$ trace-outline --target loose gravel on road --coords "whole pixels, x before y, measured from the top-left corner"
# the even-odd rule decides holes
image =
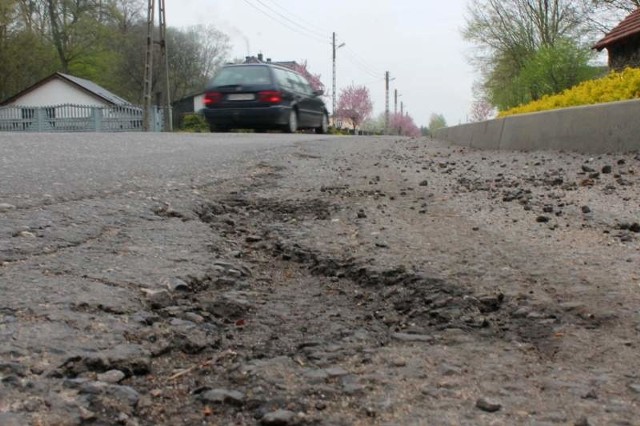
[[[640,374],[638,367],[640,324],[640,155],[634,153],[593,156],[562,152],[510,152],[476,151],[426,139],[360,138],[295,143],[270,150],[261,158],[240,159],[237,173],[206,182],[176,181],[161,187],[129,189],[78,197],[51,196],[38,203],[0,202],[0,425],[640,425]]]

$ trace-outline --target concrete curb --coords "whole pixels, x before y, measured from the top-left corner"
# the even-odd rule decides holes
[[[640,100],[627,101],[571,108],[513,116],[476,123],[472,123],[440,129],[435,133],[434,137],[457,145],[490,150],[534,151],[539,150],[557,150],[599,154],[603,153],[640,151]]]

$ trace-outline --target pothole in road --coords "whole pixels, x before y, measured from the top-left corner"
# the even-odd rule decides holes
[[[557,351],[551,338],[555,328],[562,322],[558,313],[537,311],[531,318],[527,316],[528,311],[515,301],[505,297],[502,293],[479,295],[445,280],[425,276],[409,270],[402,266],[380,269],[353,258],[337,259],[288,241],[279,241],[274,244],[272,255],[305,265],[312,274],[349,280],[359,285],[364,291],[354,296],[354,303],[367,304],[371,319],[384,323],[393,333],[428,334],[446,329],[460,329],[487,338],[499,338],[530,343],[544,356],[551,356]]]
[[[211,202],[201,205],[196,211],[201,220],[206,223],[215,223],[229,215],[239,215],[251,220],[251,215],[258,214],[265,216],[277,217],[277,221],[288,221],[292,219],[303,220],[326,220],[330,218],[332,212],[337,211],[338,207],[330,204],[325,201],[316,199],[306,200],[279,200],[263,198],[250,198],[239,195],[219,202]]]
[[[297,232],[305,223],[326,220],[339,208],[324,200],[276,200],[236,195],[229,198],[203,204],[196,211],[199,218],[226,239],[219,251],[227,261],[214,262],[205,274],[195,277],[181,277],[185,284],[183,290],[154,295],[148,317],[136,319],[148,324],[130,340],[149,348],[156,368],[188,389],[205,389],[213,383],[224,383],[230,387],[264,388],[274,395],[285,394],[272,383],[285,384],[294,373],[316,375],[333,383],[328,371],[348,360],[367,362],[368,353],[392,340],[437,343],[442,331],[449,329],[462,330],[477,339],[501,339],[530,343],[543,358],[553,357],[557,349],[554,331],[566,321],[573,321],[566,314],[546,307],[531,307],[527,299],[515,300],[500,294],[478,294],[456,283],[423,275],[409,267],[346,256],[335,256],[306,245]],[[337,395],[358,386],[353,376],[335,378]],[[196,355],[203,362],[182,370],[176,369],[176,361]],[[250,412],[260,413],[268,406],[262,402],[254,407],[244,406]],[[211,351],[229,354],[223,361],[210,357]],[[246,235],[256,235],[260,238],[248,240]],[[272,379],[269,374],[282,374]]]
[[[198,217],[215,229],[228,235],[253,234],[260,235],[254,240],[237,241],[238,245],[250,251],[259,251],[265,257],[298,264],[313,275],[335,280],[345,279],[357,284],[363,290],[352,296],[354,303],[367,305],[370,320],[382,323],[393,333],[427,334],[446,329],[460,329],[483,338],[497,338],[528,343],[534,346],[543,357],[552,357],[557,349],[553,336],[557,328],[566,322],[592,327],[601,325],[591,321],[575,317],[563,310],[542,306],[531,307],[526,299],[510,299],[501,294],[477,294],[465,287],[452,282],[426,276],[400,265],[377,266],[376,262],[344,256],[339,258],[306,246],[304,242],[287,236],[281,230],[292,228],[292,233],[306,221],[326,220],[341,208],[324,200],[316,199],[278,200],[241,195],[204,204],[197,211]]]

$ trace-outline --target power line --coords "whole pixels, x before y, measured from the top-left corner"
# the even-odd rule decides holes
[[[273,9],[262,0],[254,0],[263,7],[261,8],[255,4],[251,3],[247,0],[243,0],[249,5],[260,12],[291,30],[299,34],[304,35],[318,42],[323,42],[324,38],[324,34],[299,24],[300,21],[305,21],[287,11],[288,16]],[[347,48],[352,55],[346,55],[348,60],[369,76],[376,78],[383,74],[371,66],[363,58],[347,45]],[[272,0],[271,3],[281,9],[285,9]]]
[[[372,78],[377,78],[377,76],[375,72],[371,70],[368,69],[348,55],[347,54],[347,59],[354,65],[367,75]]]
[[[370,76],[376,77],[384,74],[368,64],[360,55],[347,45],[347,49],[351,54],[349,58],[353,63]]]
[[[306,27],[300,24],[296,21],[275,10],[266,4],[261,0],[254,0],[257,2],[268,10],[273,13],[297,27],[301,28],[304,31],[322,38],[327,34],[325,33],[321,33],[314,30],[309,29]]]
[[[316,31],[322,34],[327,34],[332,32],[325,28],[319,26],[315,24],[310,21],[300,17],[300,16],[290,12],[288,9],[281,5],[275,0],[267,0],[277,8],[284,12],[288,14],[298,22],[302,22],[306,25],[311,27],[315,27]]]
[[[283,14],[276,11],[266,5],[263,0],[255,0],[259,3],[266,7],[271,11],[277,14],[288,21],[293,23],[297,26],[301,26],[298,22],[304,21],[307,26],[312,26],[319,30],[319,32],[315,30],[307,29],[307,27],[303,27],[305,31],[311,32],[318,35],[328,33],[330,32],[294,14],[273,0],[266,0],[274,6],[280,9],[295,20],[292,20]],[[348,57],[349,60],[371,77],[375,77],[384,74],[370,65],[354,50],[347,44],[347,48],[354,57]]]
[[[273,20],[284,26],[290,30],[299,34],[305,36],[318,42],[323,44],[327,43],[327,40],[323,40],[322,37],[317,34],[310,32],[303,27],[299,25],[297,25],[298,28],[282,20],[262,9],[255,4],[252,3],[247,0],[243,0],[246,4]],[[264,6],[261,0],[255,0]],[[267,5],[267,9],[269,9]]]
[[[273,0],[255,0],[255,3],[248,0],[243,0],[246,4],[258,11],[272,20],[282,25],[290,30],[320,43],[326,43],[325,34],[330,32],[319,26],[315,25],[286,9]],[[373,79],[363,85],[368,86],[374,83],[384,80],[383,73],[378,71],[353,49],[347,44],[347,49],[350,53],[345,57],[362,72]]]
[[[385,80],[385,78],[386,77],[382,76],[368,81],[364,83],[362,83],[362,85],[367,86],[372,85],[375,83],[380,83],[380,82]]]

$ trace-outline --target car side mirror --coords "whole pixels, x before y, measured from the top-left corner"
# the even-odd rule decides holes
[[[324,91],[320,89],[319,90],[315,90],[313,91],[313,95],[317,96],[321,96],[324,95]]]

